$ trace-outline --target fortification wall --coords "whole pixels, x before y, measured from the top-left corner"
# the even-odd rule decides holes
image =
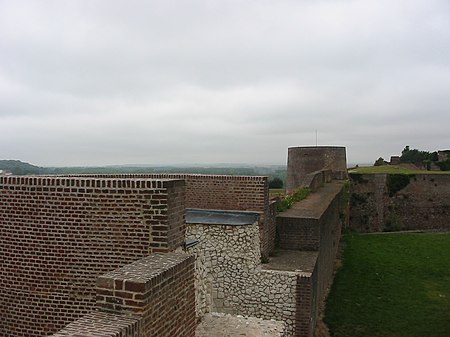
[[[437,174],[394,175],[382,174],[350,174],[351,184],[350,215],[350,227],[361,232],[369,232],[403,230],[435,230],[450,229],[450,175]]]
[[[72,321],[90,312],[95,302],[95,281],[97,276],[155,252],[167,252],[176,248],[184,242],[184,180],[114,179],[101,178],[15,177],[0,177],[0,291],[0,336],[43,336],[60,329]]]
[[[318,251],[317,259],[312,272],[303,272],[298,276],[297,285],[296,336],[313,336],[317,318],[319,303],[325,299],[327,287],[331,284],[336,256],[342,227],[346,220],[348,208],[344,181],[333,181],[326,184],[306,199],[294,204],[292,208],[282,213],[277,216],[277,227],[279,239],[279,248],[289,250]]]
[[[293,147],[288,149],[287,179],[286,184],[286,191],[290,193],[303,186],[304,186],[307,175],[316,171],[331,170],[334,179],[347,179],[346,152],[345,147]]]

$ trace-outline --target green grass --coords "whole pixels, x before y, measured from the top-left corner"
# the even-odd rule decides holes
[[[277,204],[277,212],[283,212],[289,209],[293,206],[293,204],[302,200],[306,198],[310,195],[311,191],[309,187],[303,187],[290,194],[287,194],[282,197]]]
[[[395,234],[369,235],[350,234],[345,236],[346,246],[343,255],[343,266],[336,275],[326,306],[325,321],[334,337],[450,337],[450,233],[397,233]]]
[[[349,173],[371,174],[376,173],[402,174],[450,174],[450,171],[437,171],[415,170],[396,165],[384,165],[381,166],[360,167],[349,169]]]

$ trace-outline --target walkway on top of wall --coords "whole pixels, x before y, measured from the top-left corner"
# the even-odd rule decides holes
[[[340,180],[333,180],[332,182],[326,183],[316,192],[311,194],[305,199],[300,202],[295,203],[292,208],[280,214],[276,217],[285,218],[302,218],[319,219],[327,209],[330,205],[331,201],[335,199],[336,195],[340,193],[346,181]]]
[[[291,271],[298,272],[307,272],[312,273],[314,269],[318,256],[318,252],[314,251],[281,250],[277,250],[274,256],[271,256],[268,263],[262,265],[261,268],[265,270]]]

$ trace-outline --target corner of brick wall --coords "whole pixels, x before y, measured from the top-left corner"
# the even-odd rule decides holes
[[[166,254],[155,254],[103,275],[97,279],[97,308],[102,311],[141,316],[141,324],[142,336],[175,337],[194,337],[196,325],[194,279],[194,266],[195,260],[194,256],[183,254],[170,253]]]

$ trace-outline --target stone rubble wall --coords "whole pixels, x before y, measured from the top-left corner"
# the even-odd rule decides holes
[[[201,290],[197,290],[197,299],[211,297],[212,303],[197,303],[200,307],[197,312],[218,312],[285,321],[290,334],[294,332],[296,305],[296,296],[297,274],[293,272],[262,270],[258,222],[250,225],[232,225],[188,224],[187,231],[187,238],[199,240],[199,244],[188,251],[201,256],[202,272],[207,272],[207,276],[198,281],[202,283]],[[203,290],[206,294],[202,294]]]
[[[406,180],[403,187],[397,191],[390,191],[388,185],[389,174],[350,174],[351,184],[350,213],[350,227],[361,232],[371,232],[405,230],[450,230],[450,174],[426,174],[404,175]],[[400,179],[397,174],[392,180]]]

